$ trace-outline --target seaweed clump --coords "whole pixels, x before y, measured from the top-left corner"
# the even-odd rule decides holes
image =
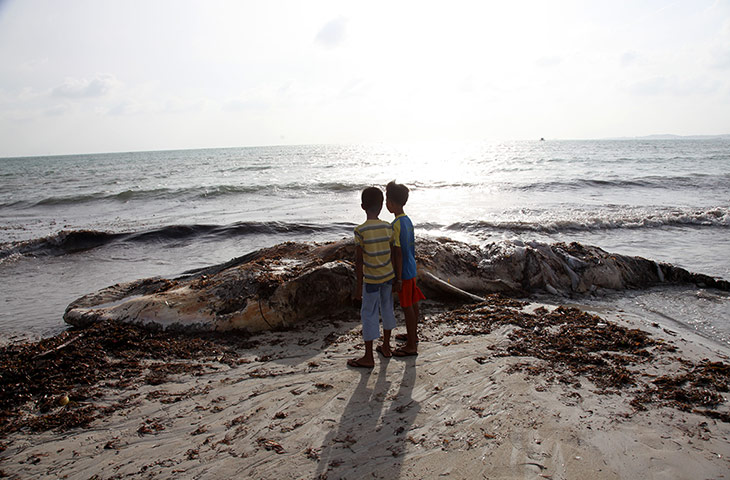
[[[95,419],[124,407],[130,398],[110,406],[99,407],[94,404],[94,399],[100,397],[102,387],[122,390],[140,380],[153,386],[165,382],[169,376],[182,373],[203,374],[208,366],[200,361],[212,359],[220,363],[235,364],[238,358],[236,347],[248,347],[251,343],[245,336],[209,334],[186,335],[179,332],[151,331],[136,326],[106,322],[79,329],[68,330],[59,335],[36,342],[0,346],[0,363],[4,366],[0,373],[0,437],[27,427],[30,431],[66,430],[87,425]]]
[[[654,362],[666,354],[677,352],[676,347],[639,329],[627,328],[575,308],[560,306],[550,311],[542,307],[529,314],[521,308],[526,305],[494,294],[483,303],[465,306],[433,317],[431,325],[448,324],[449,335],[485,335],[500,327],[509,326],[516,327],[507,334],[508,342],[492,347],[493,355],[532,358],[540,361],[522,361],[512,366],[512,371],[522,371],[565,384],[580,387],[582,378],[586,378],[594,384],[600,394],[633,394],[631,405],[637,410],[646,410],[649,405],[670,407],[701,414],[730,423],[730,414],[716,409],[727,402],[723,394],[729,391],[730,379],[730,365],[705,359],[698,363],[675,356],[679,371],[675,374],[656,377],[647,373]],[[487,363],[489,356],[479,356],[474,359],[481,364]]]
[[[730,365],[720,362],[712,362],[705,358],[699,364],[687,363],[687,370],[675,375],[665,375],[656,379],[631,402],[638,409],[646,409],[645,405],[651,403],[672,406],[683,411],[689,411],[702,414],[730,424],[730,413],[712,410],[725,402],[725,397],[721,394],[729,391],[730,375]]]

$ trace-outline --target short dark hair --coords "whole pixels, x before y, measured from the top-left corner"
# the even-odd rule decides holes
[[[403,206],[407,203],[409,196],[409,191],[408,187],[402,184],[397,184],[395,180],[388,183],[386,187],[386,193],[388,200],[392,201],[398,205]]]
[[[368,187],[363,190],[361,195],[362,207],[366,211],[379,213],[382,208],[383,200],[383,193],[379,188],[375,187]]]

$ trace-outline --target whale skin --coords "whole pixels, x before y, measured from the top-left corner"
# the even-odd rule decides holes
[[[356,283],[353,263],[355,248],[352,241],[342,240],[325,244],[289,242],[256,251],[222,264],[187,272],[176,278],[149,278],[113,285],[75,300],[65,309],[64,320],[69,324],[82,327],[95,322],[111,321],[136,324],[152,329],[175,329],[189,331],[212,331],[241,330],[251,332],[291,327],[301,322],[314,321],[353,308],[352,293]],[[730,284],[724,280],[690,272],[678,267],[641,258],[609,253],[597,247],[578,244],[505,241],[479,246],[442,238],[419,238],[417,242],[418,284],[428,298],[450,302],[471,302],[481,300],[483,295],[494,293],[523,297],[536,293],[570,296],[600,294],[609,291],[646,288],[663,284],[695,284],[702,287],[730,290]]]

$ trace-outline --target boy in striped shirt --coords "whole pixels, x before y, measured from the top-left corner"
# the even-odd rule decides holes
[[[373,341],[380,337],[380,316],[383,322],[383,343],[376,349],[386,357],[391,357],[390,334],[396,323],[393,308],[392,286],[395,275],[392,260],[393,229],[389,223],[378,219],[383,203],[383,192],[374,186],[364,189],[361,196],[361,205],[367,216],[367,221],[354,229],[356,248],[355,266],[357,285],[352,297],[362,301],[361,316],[365,353],[361,358],[348,360],[347,365],[353,367],[374,368]]]

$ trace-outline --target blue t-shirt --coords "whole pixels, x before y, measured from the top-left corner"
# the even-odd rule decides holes
[[[408,280],[416,277],[417,273],[415,257],[415,246],[414,227],[409,217],[403,213],[395,218],[392,224],[394,233],[394,245],[401,248],[402,256],[402,280]]]

